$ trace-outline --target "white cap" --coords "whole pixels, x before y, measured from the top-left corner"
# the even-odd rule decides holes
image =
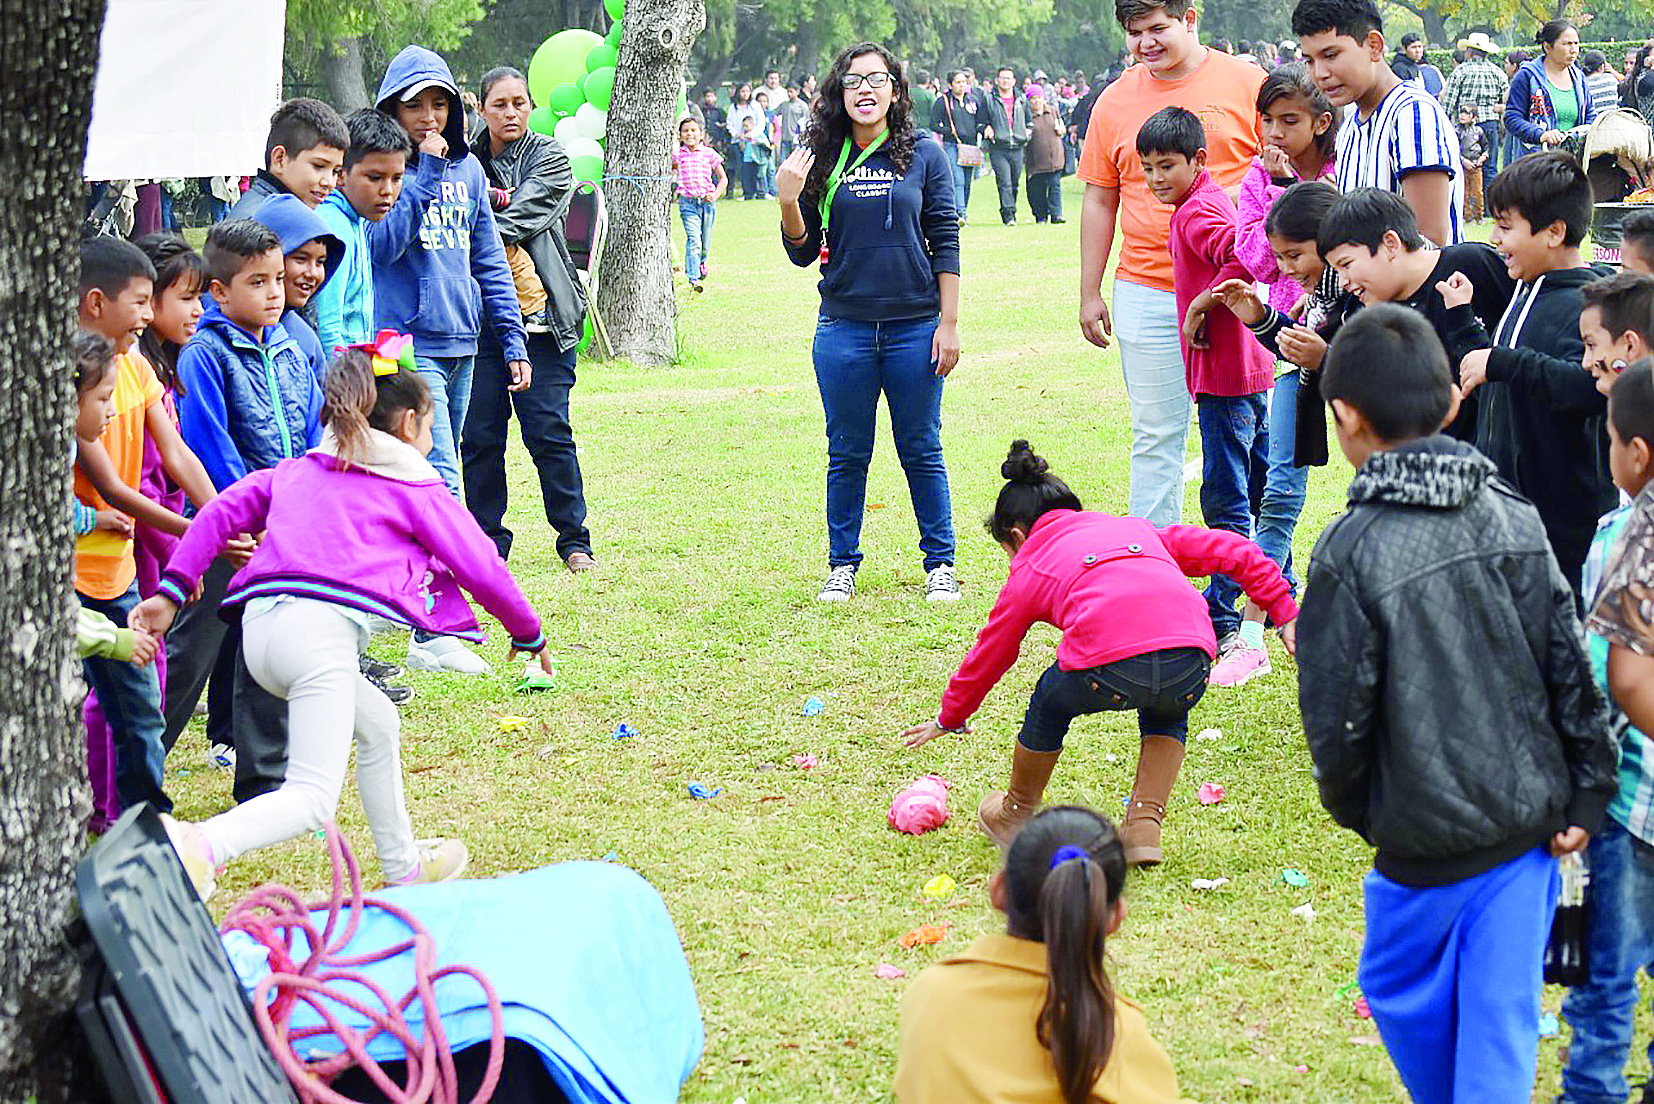
[[[442,88],[454,96],[458,96],[458,90],[440,79],[431,78],[414,83],[400,93],[398,99],[405,103],[411,102],[423,91],[432,87]]]

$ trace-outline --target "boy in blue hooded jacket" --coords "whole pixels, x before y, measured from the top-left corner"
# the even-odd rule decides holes
[[[344,252],[344,242],[329,230],[318,214],[294,195],[283,195],[270,198],[257,208],[253,218],[277,235],[284,258],[284,291],[286,307],[280,322],[303,351],[317,379],[321,379],[330,358],[317,333],[302,313],[338,267]]]
[[[479,332],[485,313],[504,351],[514,392],[528,387],[531,375],[519,300],[488,198],[489,185],[479,159],[469,152],[458,88],[444,59],[431,51],[411,44],[391,60],[377,94],[376,109],[400,123],[414,145],[400,197],[383,220],[367,224],[366,235],[372,260],[376,327],[412,334],[418,370],[432,390],[435,407],[430,460],[456,498],[463,502],[457,439],[464,426]],[[416,632],[408,653],[409,667],[483,674],[489,666],[457,640]]]

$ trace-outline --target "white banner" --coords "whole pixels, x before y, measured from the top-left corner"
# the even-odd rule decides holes
[[[249,174],[262,167],[270,114],[280,101],[286,0],[107,0],[84,173],[89,180],[142,179]]]

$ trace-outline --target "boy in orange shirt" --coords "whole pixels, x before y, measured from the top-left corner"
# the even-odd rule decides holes
[[[1265,73],[1257,66],[1198,44],[1193,0],[1116,0],[1115,13],[1138,63],[1101,93],[1093,108],[1077,173],[1087,184],[1081,219],[1080,327],[1087,341],[1106,349],[1115,332],[1101,286],[1118,227],[1123,246],[1114,281],[1114,304],[1126,387],[1132,410],[1130,513],[1164,527],[1182,521],[1184,457],[1192,404],[1180,349],[1181,318],[1177,312],[1168,244],[1171,208],[1150,194],[1135,143],[1142,124],[1163,107],[1195,104],[1206,133],[1207,169],[1221,188],[1238,186],[1261,146],[1256,101]]]
[[[112,417],[96,445],[84,445],[75,478],[76,499],[99,510],[109,506],[83,470],[88,462],[112,469],[113,477],[129,488],[139,486],[146,431],[153,436],[167,473],[199,507],[214,497],[213,488],[203,468],[181,439],[161,403],[163,391],[151,365],[132,347],[153,318],[151,299],[155,270],[143,252],[126,241],[100,236],[82,244],[78,313],[81,326],[114,341],[117,358]],[[116,788],[122,807],[148,800],[161,812],[173,807],[162,787],[163,750],[160,688],[154,669],[94,656],[82,661],[87,682],[96,690],[112,731],[116,762]],[[97,530],[76,540],[75,586],[81,605],[123,626],[139,599],[131,533]]]

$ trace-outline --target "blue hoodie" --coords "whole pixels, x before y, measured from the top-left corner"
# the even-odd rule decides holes
[[[450,112],[443,135],[449,147],[445,159],[414,151],[399,201],[383,221],[367,224],[366,235],[372,257],[376,327],[411,333],[417,354],[451,358],[474,355],[485,310],[508,360],[527,360],[526,338],[515,288],[488,200],[488,184],[480,161],[469,152],[464,132],[464,113],[448,65],[434,52],[410,44],[391,61],[377,94],[377,108],[394,118],[402,91],[421,81],[436,81],[449,92]]]
[[[321,347],[328,352],[338,346],[370,341],[375,333],[375,299],[374,274],[367,233],[370,222],[358,213],[340,190],[336,190],[314,211],[326,229],[342,241],[340,264],[330,268],[330,279],[310,300],[317,319],[317,330]]]
[[[318,381],[302,349],[280,321],[256,337],[227,318],[216,301],[209,302],[197,330],[180,353],[177,369],[184,388],[177,401],[180,429],[185,441],[202,463],[217,490],[222,491],[251,471],[271,467],[284,459],[299,456],[320,443],[322,397]]]
[[[321,241],[326,249],[323,282],[312,295],[312,301],[325,288],[330,277],[339,266],[345,250],[344,240],[329,230],[317,213],[291,193],[271,197],[256,208],[251,217],[277,234],[284,255],[289,254],[311,241]],[[304,351],[319,381],[330,359],[315,330],[296,308],[291,307],[282,316],[281,323]]]

